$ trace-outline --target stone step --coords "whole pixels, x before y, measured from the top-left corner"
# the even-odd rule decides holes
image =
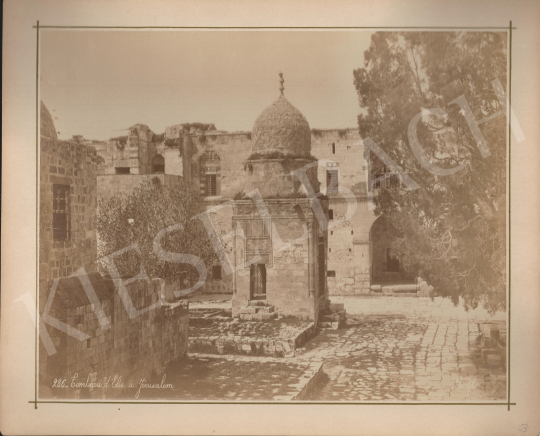
[[[340,322],[338,321],[334,322],[320,321],[318,323],[318,328],[321,329],[332,329],[336,330],[340,328]]]
[[[256,313],[242,313],[242,310],[240,314],[240,319],[246,321],[270,321],[274,319],[277,315],[278,314],[274,312],[272,313],[266,313],[262,312]]]
[[[274,313],[275,309],[274,306],[273,306],[267,305],[269,306],[248,306],[240,309],[240,314],[248,314],[267,313]]]
[[[251,300],[248,302],[248,306],[252,307],[255,306],[267,306],[268,304],[267,300]]]
[[[273,313],[275,310],[274,306],[261,306],[257,307],[257,313]]]
[[[240,314],[256,314],[257,312],[257,307],[249,307],[249,306],[240,309]]]

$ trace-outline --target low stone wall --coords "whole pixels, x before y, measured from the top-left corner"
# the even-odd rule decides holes
[[[411,284],[404,284],[402,285],[389,285],[385,286],[381,285],[372,285],[368,294],[366,295],[379,295],[401,297],[432,297],[434,290],[433,286],[429,286],[426,284],[419,285]]]
[[[168,363],[185,355],[187,348],[188,325],[189,321],[187,301],[182,300],[158,306],[150,310],[143,310],[158,302],[163,282],[158,279],[149,282],[140,279],[125,286],[134,308],[128,313],[112,280],[105,279],[96,273],[87,276],[103,310],[90,302],[79,277],[72,277],[59,280],[49,315],[86,335],[84,341],[45,324],[56,351],[50,355],[41,340],[39,358],[40,378],[39,398],[104,398],[133,397],[140,380],[161,375]],[[40,310],[43,315],[47,298],[53,287],[52,282],[43,282],[40,287]]]
[[[296,337],[288,339],[272,338],[262,338],[247,336],[225,336],[189,337],[189,352],[197,353],[216,354],[252,355],[282,357],[294,357],[296,349],[301,347],[316,334],[315,324],[311,323],[309,326],[299,333]]]

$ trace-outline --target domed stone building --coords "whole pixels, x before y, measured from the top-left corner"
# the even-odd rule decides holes
[[[311,155],[311,131],[306,118],[284,96],[282,79],[281,94],[278,99],[263,111],[256,120],[252,132],[252,151],[245,164],[246,178],[246,199],[234,201],[233,229],[237,229],[234,246],[235,270],[233,280],[233,315],[246,319],[272,319],[276,313],[317,321],[319,311],[328,306],[328,293],[326,285],[326,269],[327,233],[320,224],[327,220],[327,203],[314,197],[319,191],[316,160]]]
[[[309,124],[303,114],[290,103],[282,93],[278,99],[264,110],[255,121],[252,131],[252,152],[245,164],[248,174],[246,184],[246,193],[257,188],[264,198],[299,196],[308,194],[298,178],[292,173],[316,161],[316,158],[311,155],[311,132]],[[317,165],[313,165],[305,171],[315,192],[319,192],[319,183],[317,177]]]

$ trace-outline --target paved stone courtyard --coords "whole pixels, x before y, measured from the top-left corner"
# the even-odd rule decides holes
[[[303,361],[294,362],[288,359],[266,358],[262,361],[240,356],[223,356],[196,354],[182,360],[168,369],[165,382],[173,385],[172,389],[142,389],[139,398],[187,400],[191,401],[289,401],[301,398],[306,386],[320,370],[320,364]],[[154,382],[160,383],[157,378]]]
[[[347,313],[347,327],[337,330],[323,330],[302,348],[297,350],[295,357],[279,359],[250,356],[227,356],[228,361],[233,363],[228,374],[214,377],[209,373],[201,379],[202,386],[211,386],[212,398],[247,400],[292,398],[290,392],[277,386],[280,382],[285,386],[292,386],[300,368],[322,364],[323,373],[310,387],[307,401],[378,401],[459,402],[504,400],[506,396],[506,377],[504,368],[488,367],[480,358],[477,341],[479,323],[505,320],[505,314],[490,315],[481,308],[467,312],[461,307],[454,307],[449,300],[412,297],[357,297],[332,297],[333,302],[344,303]],[[261,383],[254,391],[241,381],[236,389],[229,387],[235,365],[244,370],[246,380],[251,380],[259,368],[274,384]],[[301,366],[294,369],[281,371],[267,364],[271,362]],[[214,308],[225,307],[231,303],[223,298],[212,300],[208,305]],[[248,362],[252,363],[249,376],[242,367]],[[187,389],[183,391],[187,398],[193,398]],[[205,304],[200,302],[191,305],[198,308]],[[208,356],[189,354],[194,358]]]

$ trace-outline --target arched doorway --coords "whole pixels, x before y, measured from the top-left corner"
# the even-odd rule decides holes
[[[372,245],[372,284],[396,283],[405,282],[410,282],[410,279],[405,272],[398,258],[392,250],[392,244],[394,237],[390,230],[388,221],[383,215],[375,220],[370,231],[370,238]]]
[[[250,267],[250,299],[253,300],[259,299],[263,300],[266,299],[266,264],[251,264]]]
[[[164,174],[165,166],[165,162],[164,158],[161,154],[157,154],[153,156],[151,164],[151,170],[152,174]]]

